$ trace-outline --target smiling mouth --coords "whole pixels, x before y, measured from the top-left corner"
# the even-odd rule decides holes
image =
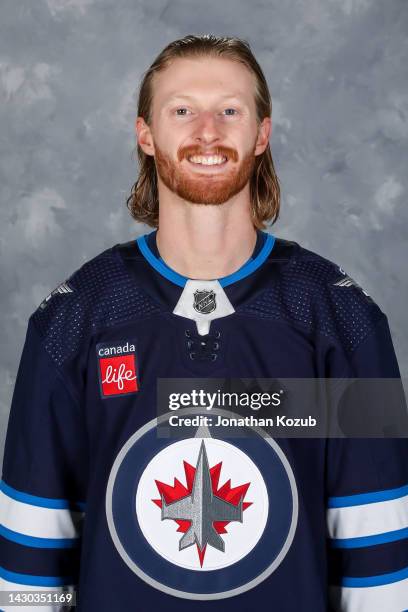
[[[188,156],[187,159],[190,163],[196,166],[205,167],[218,167],[222,166],[226,164],[228,160],[226,156],[222,156],[218,155],[208,156],[195,155],[191,156]]]
[[[226,172],[226,167],[229,166],[229,160],[224,156],[190,156],[186,158],[189,166],[195,175],[200,175],[208,177],[222,175]]]

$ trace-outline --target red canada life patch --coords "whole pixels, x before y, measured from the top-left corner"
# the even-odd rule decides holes
[[[137,376],[135,353],[121,355],[106,357],[99,357],[99,364],[101,380],[101,385],[103,396],[110,396],[131,393],[139,390]]]

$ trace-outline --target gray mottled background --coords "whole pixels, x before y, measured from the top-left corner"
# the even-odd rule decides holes
[[[408,1],[402,0],[262,0],[193,2],[189,0],[1,0],[0,5],[0,227],[1,269],[0,444],[2,448],[15,378],[29,315],[52,289],[88,259],[107,247],[151,230],[146,226],[134,224],[124,203],[136,176],[134,121],[136,114],[136,94],[141,75],[166,43],[192,32],[235,35],[248,39],[267,76],[273,99],[272,153],[282,188],[282,216],[272,230],[277,236],[292,239],[338,263],[366,289],[387,314],[402,374],[408,375],[407,301],[408,75]]]

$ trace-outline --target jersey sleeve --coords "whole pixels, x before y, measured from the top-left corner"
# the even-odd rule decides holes
[[[327,441],[326,473],[327,497],[327,520],[330,609],[337,612],[402,612],[408,610],[408,438],[334,438]],[[395,392],[400,394],[400,401],[406,406],[402,385],[387,318],[383,314],[369,335],[360,343],[351,356],[345,371],[345,377],[362,378],[394,378],[396,382]]]
[[[6,437],[0,494],[0,585],[2,591],[44,591],[53,597],[48,605],[32,606],[29,610],[55,611],[62,609],[62,605],[57,603],[55,595],[74,591],[78,581],[82,530],[85,512],[87,469],[87,454],[86,431],[79,397],[45,349],[43,339],[31,315],[29,321],[13,394]],[[3,606],[1,610],[28,610],[26,606]]]

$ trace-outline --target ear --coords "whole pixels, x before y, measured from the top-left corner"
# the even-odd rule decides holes
[[[153,156],[154,154],[154,146],[151,132],[150,128],[146,123],[142,117],[137,117],[135,123],[135,127],[137,136],[137,140],[139,145],[145,154]]]
[[[267,147],[271,133],[272,129],[272,122],[270,117],[265,117],[262,122],[258,128],[258,137],[256,142],[255,155],[258,155],[264,152]]]

